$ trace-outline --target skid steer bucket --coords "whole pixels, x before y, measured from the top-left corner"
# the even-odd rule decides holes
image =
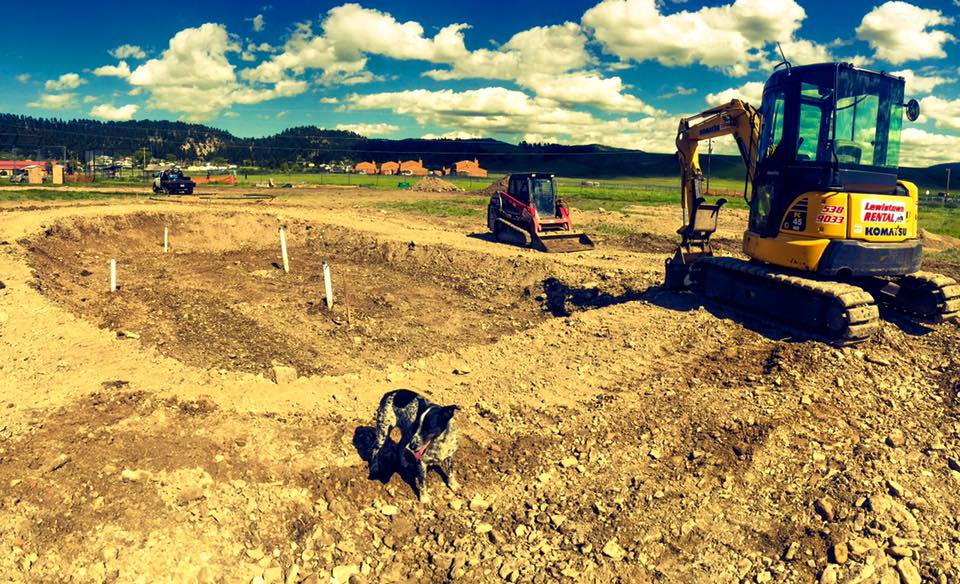
[[[547,232],[538,234],[533,237],[532,247],[541,251],[549,253],[562,253],[584,251],[595,249],[595,244],[587,234],[579,232],[563,231],[557,232]]]

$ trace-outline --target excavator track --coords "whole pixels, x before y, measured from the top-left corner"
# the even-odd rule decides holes
[[[859,283],[874,296],[880,305],[918,320],[937,323],[955,320],[960,312],[960,287],[954,279],[944,275],[928,272],[916,272],[905,276],[890,279],[878,278],[866,279]]]
[[[707,257],[696,261],[690,268],[691,288],[705,296],[753,315],[760,315],[775,321],[782,327],[821,337],[836,345],[851,345],[865,341],[878,331],[880,326],[878,308],[872,295],[862,288],[851,284],[813,279],[790,274],[755,263],[728,257]]]

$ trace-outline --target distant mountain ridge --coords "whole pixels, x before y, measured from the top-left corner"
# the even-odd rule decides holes
[[[157,158],[174,157],[180,160],[221,159],[234,164],[275,168],[299,164],[353,163],[368,160],[380,163],[391,160],[422,159],[427,168],[441,168],[459,160],[478,158],[482,166],[494,173],[539,170],[565,176],[591,178],[669,176],[678,172],[674,154],[645,152],[597,145],[512,144],[492,139],[451,140],[447,139],[370,139],[350,131],[330,130],[307,126],[290,128],[274,135],[261,138],[243,138],[226,131],[199,124],[165,121],[106,122],[80,119],[76,120],[47,119],[0,113],[0,155],[12,156],[56,158],[66,153],[68,158],[83,159],[85,151],[96,150],[114,156],[141,155],[147,148],[147,154]],[[924,168],[902,168],[900,177],[924,185],[943,185],[946,169],[950,167],[960,187],[960,162]],[[744,172],[739,156],[712,155],[711,175],[719,178],[742,179]]]

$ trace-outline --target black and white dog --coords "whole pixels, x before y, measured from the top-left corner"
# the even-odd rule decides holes
[[[407,464],[407,453],[416,461],[416,480],[419,499],[424,503],[430,500],[425,485],[428,466],[439,466],[445,475],[447,486],[454,491],[458,490],[459,485],[453,474],[453,457],[458,445],[458,436],[453,417],[458,405],[441,406],[432,403],[422,395],[406,389],[399,389],[387,393],[382,397],[376,415],[376,440],[370,464],[371,474],[378,474],[379,454],[394,426],[401,430],[399,449],[401,464]]]

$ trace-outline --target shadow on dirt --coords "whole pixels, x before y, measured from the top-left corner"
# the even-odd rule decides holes
[[[498,243],[492,232],[486,231],[484,232],[480,232],[467,234],[467,238],[475,239],[492,243]]]
[[[570,316],[574,310],[586,310],[605,307],[641,299],[645,295],[643,291],[628,290],[621,294],[615,295],[602,291],[599,287],[579,288],[568,285],[556,278],[551,277],[544,280],[543,285],[546,298],[545,304],[553,316],[558,317]]]
[[[416,472],[413,464],[403,464],[401,460],[403,453],[392,439],[388,439],[378,453],[376,471],[372,467],[376,435],[376,428],[369,426],[359,426],[354,430],[353,444],[358,454],[370,469],[369,479],[378,481],[384,484],[388,484],[395,473],[417,494],[416,481]]]
[[[915,336],[923,336],[931,333],[935,331],[936,324],[914,320],[905,315],[881,306],[880,309],[880,318],[884,321],[892,324],[908,335]]]
[[[770,340],[792,342],[802,342],[818,338],[804,332],[773,324],[762,316],[748,314],[731,307],[716,303],[690,292],[673,292],[668,290],[662,285],[657,285],[649,288],[643,292],[642,298],[656,306],[680,312],[690,312],[701,308],[720,319],[729,319],[754,332]]]

